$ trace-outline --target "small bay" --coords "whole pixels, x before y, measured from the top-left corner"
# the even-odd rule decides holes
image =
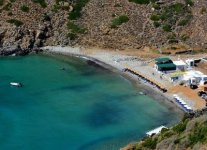
[[[143,137],[148,130],[163,125],[169,126],[176,123],[180,119],[176,113],[170,110],[156,101],[151,97],[139,94],[139,89],[134,87],[131,82],[119,75],[108,70],[89,65],[86,61],[78,58],[59,56],[35,55],[31,55],[24,57],[4,57],[0,58],[0,149],[3,150],[68,150],[116,150],[131,142],[136,141]],[[21,88],[12,87],[8,84],[11,82],[21,82],[24,86]]]

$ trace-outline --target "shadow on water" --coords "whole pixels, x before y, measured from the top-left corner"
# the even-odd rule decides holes
[[[0,107],[0,123],[1,121],[0,128],[0,145],[3,146],[7,143],[7,140],[9,140],[11,136],[15,133],[15,130],[16,124],[14,123],[16,118],[17,118],[17,116],[9,110],[5,108]],[[10,128],[9,129],[9,130],[6,129]]]
[[[80,84],[78,85],[72,85],[64,86],[56,89],[50,90],[53,91],[68,91],[68,90],[76,92],[82,92],[90,89],[91,86],[88,84]]]
[[[139,139],[145,135],[145,132],[139,134],[141,135],[138,135],[136,130],[131,130],[130,132],[124,133],[124,132],[119,134],[115,136],[109,136],[97,139],[81,145],[77,150],[117,150],[131,142],[139,140]],[[137,140],[134,140],[135,139]]]
[[[112,72],[110,70],[106,68],[101,65],[100,65],[97,63],[91,60],[88,60],[86,61],[89,66],[92,66],[98,69],[100,69],[105,71]]]
[[[79,84],[77,85],[68,85],[56,88],[44,90],[40,91],[42,90],[35,92],[34,92],[29,95],[34,95],[38,94],[42,95],[52,92],[63,92],[68,91],[66,92],[70,91],[80,93],[80,92],[84,92],[90,90],[91,86],[90,84]]]
[[[122,119],[123,118],[125,113],[126,113],[124,108],[123,108],[119,105],[117,105],[117,103],[113,101],[114,102],[98,102],[92,105],[91,111],[84,117],[84,119],[88,125],[89,126],[92,128],[99,128],[108,126],[113,125],[115,125],[121,123]]]
[[[77,150],[91,150],[93,146],[94,148],[97,144],[98,143],[105,141],[107,141],[113,138],[111,137],[103,137],[105,138],[100,138],[85,144],[81,145]]]

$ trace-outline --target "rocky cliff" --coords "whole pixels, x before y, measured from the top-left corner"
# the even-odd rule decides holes
[[[204,0],[195,1],[195,0],[113,0],[0,0],[0,44],[1,54],[10,54],[16,51],[25,50],[29,50],[43,46],[50,45],[79,45],[91,47],[96,47],[118,49],[141,49],[146,46],[156,48],[166,47],[171,48],[175,45],[180,45],[185,49],[193,49],[206,50],[207,46],[207,36],[206,34],[207,28],[206,24],[207,20],[207,2]]]

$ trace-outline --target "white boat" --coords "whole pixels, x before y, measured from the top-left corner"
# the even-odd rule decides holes
[[[22,84],[17,82],[10,82],[10,84],[11,86],[22,87]]]

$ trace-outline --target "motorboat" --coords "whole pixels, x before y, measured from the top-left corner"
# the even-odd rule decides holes
[[[21,83],[15,82],[10,82],[11,87],[12,86],[21,87],[23,86]]]

